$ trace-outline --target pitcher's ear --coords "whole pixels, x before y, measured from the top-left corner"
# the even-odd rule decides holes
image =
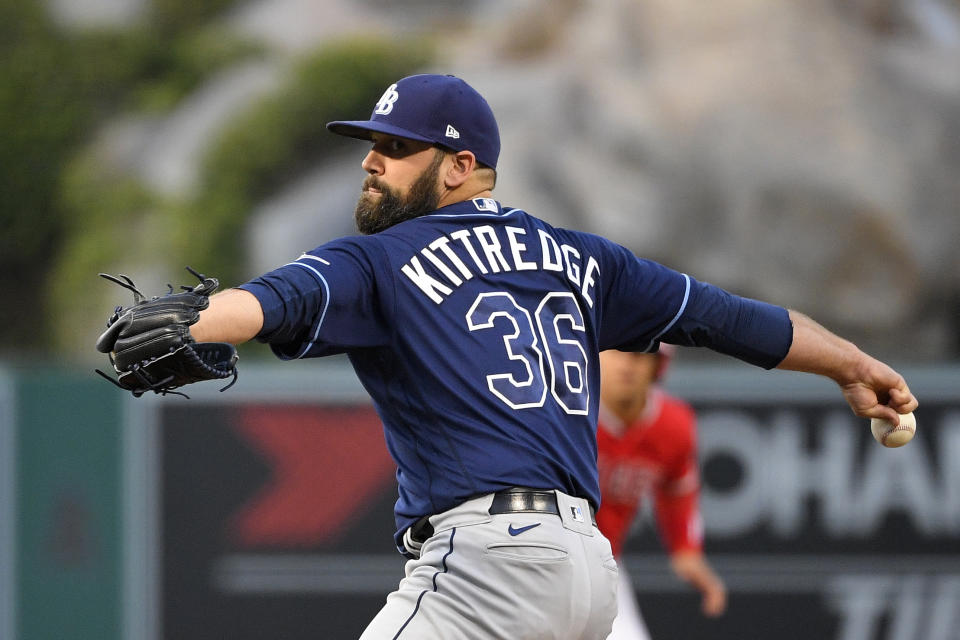
[[[456,151],[448,154],[452,161],[446,171],[444,178],[444,183],[448,188],[453,189],[462,185],[473,173],[479,167],[475,155],[469,151]]]

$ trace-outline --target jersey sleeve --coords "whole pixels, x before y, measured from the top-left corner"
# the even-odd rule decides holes
[[[656,488],[654,498],[654,505],[657,524],[663,543],[670,553],[691,550],[702,550],[704,533],[703,522],[699,507],[700,479],[696,448],[695,421],[692,412],[683,412],[685,429],[671,436],[678,438],[679,455],[671,467],[668,474]]]
[[[667,328],[659,338],[669,343],[687,346],[703,346],[766,369],[774,368],[785,358],[793,340],[793,325],[785,308],[760,301],[735,295],[711,284],[699,282],[691,278],[688,296],[683,312],[678,316],[677,321]]]
[[[662,541],[670,553],[688,550],[701,550],[703,546],[703,524],[699,506],[699,487],[676,493],[664,486],[655,493],[655,514]]]
[[[654,351],[661,334],[674,323],[684,308],[688,286],[687,277],[655,262],[635,257],[627,248],[607,242],[603,251],[597,252],[604,257],[601,268],[602,280],[602,292],[601,303],[602,315],[598,334],[600,350],[615,349],[626,351]]]
[[[760,301],[742,297],[710,284],[702,282],[655,262],[636,257],[624,247],[610,243],[601,254],[606,258],[602,269],[608,274],[604,279],[602,320],[599,333],[600,350],[612,348],[627,351],[654,351],[660,341],[686,346],[705,347],[767,369],[774,367],[783,360],[792,342],[793,330],[787,309]]]
[[[378,287],[376,252],[354,238],[344,238],[329,243],[302,255],[296,260],[250,281],[239,287],[250,292],[260,301],[264,315],[264,324],[256,339],[270,344],[275,354],[283,359],[325,356],[356,348],[383,346],[388,342],[390,333],[383,309],[387,292]]]

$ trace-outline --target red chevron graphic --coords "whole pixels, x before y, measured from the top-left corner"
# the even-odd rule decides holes
[[[320,408],[316,407],[258,406],[242,409],[236,430],[248,445],[264,457],[273,468],[272,479],[234,517],[230,530],[235,542],[244,547],[304,547],[333,542],[345,531],[351,521],[363,514],[369,502],[394,482],[395,466],[384,445],[381,422],[371,407]]]

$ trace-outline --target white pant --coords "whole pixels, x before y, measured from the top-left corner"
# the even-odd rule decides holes
[[[621,569],[619,577],[618,598],[618,610],[608,640],[650,640],[649,633],[644,623],[637,604],[630,577],[626,571]]]
[[[449,511],[429,518],[435,532],[423,545],[420,558],[406,562],[406,576],[362,635],[360,640],[521,640],[601,640],[607,637],[616,613],[617,566],[607,539],[590,523],[587,502],[556,492],[562,516],[538,513],[488,514],[493,494],[469,501]],[[578,505],[581,514],[587,514],[586,523],[576,521],[569,507]]]

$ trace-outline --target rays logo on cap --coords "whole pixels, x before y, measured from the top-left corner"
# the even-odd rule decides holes
[[[380,98],[375,107],[374,113],[381,115],[387,115],[392,111],[395,103],[399,99],[399,94],[396,90],[397,84],[395,83],[390,85]]]

